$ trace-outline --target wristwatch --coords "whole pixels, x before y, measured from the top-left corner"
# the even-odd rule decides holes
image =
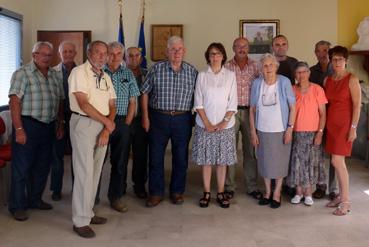
[[[225,117],[222,119],[226,122],[229,122],[230,120],[230,118],[229,117]]]
[[[287,124],[287,128],[288,127],[293,129],[294,127],[294,125],[292,124]]]
[[[351,127],[351,128],[356,129],[357,127],[357,125],[356,124],[352,124]]]

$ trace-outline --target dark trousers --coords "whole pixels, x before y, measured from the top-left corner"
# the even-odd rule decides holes
[[[55,123],[45,124],[29,117],[22,117],[23,127],[27,136],[27,142],[23,145],[16,143],[15,138],[15,131],[13,128],[12,139],[12,154],[11,177],[11,183],[9,207],[9,211],[13,213],[18,210],[24,210],[30,207],[37,207],[41,202],[41,198],[46,185],[48,174],[49,174],[52,150],[53,143],[55,139]]]
[[[169,192],[183,194],[185,190],[186,176],[188,164],[188,146],[192,131],[191,120],[191,113],[187,113],[179,115],[173,116],[150,110],[149,150],[149,193],[153,196],[163,196],[165,191],[164,168],[164,160],[166,148],[169,140],[171,140],[172,154],[172,171]]]
[[[54,192],[55,193],[61,193],[62,189],[64,170],[64,157],[65,145],[66,141],[65,138],[69,135],[65,135],[62,139],[58,140],[57,140],[53,143],[52,158],[51,166],[50,179],[50,190]]]

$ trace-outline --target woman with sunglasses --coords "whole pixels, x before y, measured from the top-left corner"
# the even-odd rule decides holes
[[[253,81],[251,92],[250,107],[250,119],[251,137],[252,143],[256,149],[256,154],[258,162],[258,170],[260,175],[264,180],[266,190],[264,195],[259,201],[259,205],[270,205],[271,208],[279,208],[281,204],[281,190],[283,178],[287,176],[291,148],[292,132],[295,120],[295,98],[290,81],[287,77],[277,74],[279,64],[276,57],[268,53],[263,55],[260,61],[262,76]],[[275,179],[275,185],[273,193],[271,179]]]

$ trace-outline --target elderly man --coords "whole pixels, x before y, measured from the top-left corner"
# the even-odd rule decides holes
[[[292,84],[295,84],[295,80],[294,71],[296,64],[298,61],[297,59],[293,57],[287,56],[288,48],[288,42],[287,38],[283,35],[278,35],[273,38],[272,43],[272,48],[273,52],[279,63],[280,64],[277,73],[285,76],[289,78]]]
[[[89,226],[89,224],[105,224],[108,219],[94,215],[93,209],[96,192],[107,147],[109,136],[115,128],[114,118],[116,112],[115,103],[116,95],[110,77],[103,70],[104,66],[107,61],[107,44],[101,41],[94,41],[87,47],[87,52],[88,60],[83,64],[73,69],[69,77],[69,90],[70,106],[72,113],[70,121],[70,135],[73,151],[73,169],[75,177],[74,181],[72,201],[73,230],[80,236],[86,238],[91,238],[95,236],[94,232]]]
[[[132,152],[133,154],[132,179],[134,186],[134,191],[137,197],[143,199],[147,198],[147,194],[145,186],[147,180],[148,152],[148,137],[147,133],[143,128],[141,124],[142,112],[141,108],[137,105],[136,115],[132,122],[131,127]],[[147,73],[147,69],[140,67],[142,59],[140,49],[136,47],[131,47],[127,49],[126,64],[128,68],[132,71],[136,79],[136,82],[139,88],[141,87]],[[141,99],[141,95],[138,99],[138,103]]]
[[[126,193],[127,181],[127,168],[128,164],[131,140],[131,127],[134,117],[136,109],[136,97],[140,95],[133,73],[129,69],[122,65],[124,53],[124,46],[118,42],[113,42],[108,44],[108,62],[105,68],[105,72],[111,77],[117,98],[116,101],[116,107],[117,113],[115,117],[115,122],[116,128],[113,132],[110,139],[111,157],[110,155],[111,169],[110,182],[108,192],[108,196],[111,207],[117,211],[122,212],[127,211],[127,208],[123,202],[122,197]]]
[[[141,88],[143,94],[142,99],[142,123],[145,130],[149,132],[149,192],[150,196],[146,202],[146,207],[153,207],[157,205],[162,201],[165,189],[164,172],[164,160],[165,152],[169,139],[171,140],[172,156],[172,172],[169,192],[171,200],[173,204],[180,204],[184,203],[183,194],[185,190],[186,176],[188,164],[188,146],[192,131],[191,118],[191,111],[193,104],[193,96],[196,78],[198,73],[196,69],[191,65],[183,61],[185,53],[185,48],[183,40],[180,37],[174,36],[167,41],[167,52],[168,60],[156,63],[149,71],[144,83]]]
[[[73,68],[77,66],[74,60],[76,56],[76,47],[72,42],[68,41],[63,41],[59,46],[59,55],[62,62],[53,68],[59,73],[60,78],[60,82],[63,85],[65,98],[64,103],[64,112],[65,124],[64,126],[65,134],[63,138],[55,141],[53,148],[53,159],[51,167],[51,174],[50,189],[53,193],[52,194],[52,200],[57,201],[61,200],[61,194],[63,181],[64,167],[64,155],[66,147],[70,147],[70,139],[69,124],[71,113],[69,104],[68,89],[68,78]]]
[[[11,185],[9,206],[9,210],[13,215],[16,220],[23,221],[28,219],[26,211],[29,208],[35,208],[43,210],[53,209],[51,205],[42,201],[42,195],[46,184],[51,162],[52,145],[55,138],[55,128],[56,130],[56,136],[59,140],[63,135],[63,102],[64,96],[62,84],[60,84],[58,75],[56,71],[50,67],[51,60],[53,52],[53,48],[51,44],[47,42],[37,42],[34,46],[32,52],[33,61],[23,66],[13,73],[9,92],[11,117],[13,123],[12,148]]]
[[[329,59],[329,55],[328,53],[331,46],[330,42],[322,40],[315,44],[315,54],[318,61],[316,65],[315,65],[310,68],[311,72],[309,80],[322,86],[325,78],[333,74],[333,69]],[[331,164],[329,168],[329,197],[332,201],[337,195],[336,193],[337,191],[337,182],[335,174],[335,167]],[[313,194],[313,198],[320,199],[324,197],[326,193],[327,185],[325,184],[316,184],[316,190]],[[319,176],[324,176],[322,173],[325,171],[319,171]]]
[[[259,75],[258,63],[248,57],[249,47],[249,41],[245,38],[241,37],[234,40],[233,44],[234,58],[226,63],[224,67],[236,73],[238,100],[238,111],[235,117],[236,121],[235,125],[236,141],[238,145],[239,133],[241,131],[242,139],[243,161],[243,165],[246,193],[256,199],[260,199],[261,193],[258,189],[257,183],[258,173],[256,163],[256,159],[254,153],[254,149],[250,140],[251,132],[250,134],[249,117],[249,104],[252,81],[258,77]],[[228,166],[227,171],[226,190],[226,194],[229,199],[233,198],[236,187],[235,174],[235,166]]]

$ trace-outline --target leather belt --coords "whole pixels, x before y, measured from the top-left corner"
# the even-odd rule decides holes
[[[88,115],[85,115],[77,112],[71,111],[73,114],[77,114],[76,115],[85,117],[90,118]]]
[[[245,110],[249,109],[249,106],[239,106],[241,105],[237,106],[237,109],[240,110]]]
[[[161,113],[166,115],[175,116],[176,116],[184,114],[189,113],[189,111],[166,111],[158,110],[154,109],[155,112]]]

